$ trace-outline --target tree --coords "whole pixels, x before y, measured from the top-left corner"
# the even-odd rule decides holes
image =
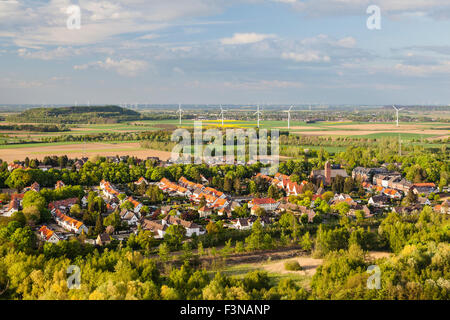
[[[161,261],[165,263],[165,262],[169,261],[170,253],[170,248],[168,244],[164,242],[159,246],[158,256],[159,255]]]
[[[175,250],[180,248],[182,241],[185,237],[186,231],[184,227],[180,225],[170,225],[167,229],[165,235],[164,234],[164,239],[171,248]]]
[[[418,199],[418,197],[416,193],[415,193],[411,190],[409,190],[406,197],[406,201],[411,205],[416,203]]]
[[[102,233],[104,229],[103,223],[101,218],[101,214],[98,214],[94,231],[97,235]]]
[[[12,235],[11,234],[10,239],[13,244],[15,248],[21,251],[29,252],[33,247],[36,240],[36,237],[33,231],[28,227],[23,227],[25,228],[20,228],[16,229]]]
[[[301,246],[303,250],[308,251],[310,251],[312,247],[312,243],[311,238],[309,232],[306,232],[302,237],[300,243]]]
[[[355,212],[355,216],[357,220],[357,222],[361,223],[364,219],[365,215],[364,211],[360,210],[356,210]]]
[[[114,227],[114,229],[118,230],[121,226],[122,225],[122,221],[118,212],[116,211],[115,211],[103,219],[103,225],[106,226],[110,226]],[[96,227],[97,229],[97,226]]]
[[[268,189],[268,197],[276,200],[280,198],[280,194],[279,189],[275,186],[274,185],[270,185]]]

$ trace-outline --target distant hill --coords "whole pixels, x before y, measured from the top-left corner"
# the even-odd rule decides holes
[[[46,108],[36,108],[27,110],[19,114],[12,115],[7,117],[7,121],[25,123],[56,123],[60,124],[101,123],[115,123],[125,121],[142,120],[144,117],[139,113],[135,111],[117,106],[74,106],[72,107]]]

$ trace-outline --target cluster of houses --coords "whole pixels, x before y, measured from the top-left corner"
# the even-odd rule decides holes
[[[177,183],[172,182],[165,178],[164,178],[158,183],[158,187],[164,192],[170,195],[187,196],[192,203],[200,203],[204,198],[205,205],[198,209],[201,217],[208,217],[215,209],[220,216],[225,214],[230,215],[232,210],[236,204],[231,201],[229,196],[222,192],[211,187],[206,186],[202,184],[192,182],[182,176]]]
[[[259,173],[255,176],[262,178],[267,181],[271,184],[285,191],[287,196],[293,195],[296,196],[302,193],[302,190],[304,186],[309,182],[307,181],[302,181],[300,184],[296,182],[292,182],[289,176],[278,173],[275,174],[274,178]]]
[[[171,215],[167,215],[167,216],[160,220],[155,220],[143,219],[141,226],[144,230],[148,230],[152,232],[155,238],[159,239],[163,238],[166,232],[167,228],[172,225],[179,225],[185,228],[187,238],[188,237],[192,237],[194,234],[198,236],[204,234],[205,232],[204,228],[193,222],[184,220],[180,218]]]
[[[386,195],[392,198],[398,199],[402,197],[401,193],[406,194],[411,191],[418,195],[422,194],[427,195],[437,191],[436,185],[433,183],[413,183],[403,178],[399,172],[394,171],[390,171],[385,168],[369,168],[357,167],[352,171],[352,176],[354,179],[358,179],[363,183],[363,187],[367,190],[373,190]]]

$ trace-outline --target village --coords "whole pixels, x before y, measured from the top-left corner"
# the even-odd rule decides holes
[[[87,243],[99,246],[107,245],[114,241],[126,241],[131,234],[138,234],[140,230],[150,231],[155,239],[163,240],[168,228],[173,225],[182,226],[185,238],[197,237],[207,233],[207,224],[220,220],[224,228],[239,230],[250,230],[257,219],[263,226],[276,223],[283,213],[289,212],[308,223],[325,224],[342,214],[354,219],[369,218],[393,211],[402,214],[419,212],[426,206],[432,207],[434,211],[444,214],[450,214],[450,200],[440,201],[437,188],[434,183],[413,183],[403,178],[399,172],[389,171],[386,167],[374,168],[355,167],[350,175],[342,168],[327,161],[323,170],[312,170],[308,180],[293,182],[290,176],[278,173],[273,176],[263,175],[259,173],[253,176],[252,180],[266,183],[269,191],[256,197],[252,196],[233,196],[210,186],[210,180],[201,175],[199,182],[193,182],[182,176],[176,182],[165,178],[151,182],[142,176],[133,183],[135,189],[154,191],[156,187],[164,198],[170,201],[148,204],[148,193],[136,193],[127,188],[123,190],[108,181],[102,180],[99,185],[85,188],[83,197],[74,197],[52,201],[47,205],[52,219],[46,224],[33,226],[40,241],[55,243],[82,235],[90,235],[82,239]],[[104,230],[95,237],[82,219],[73,216],[72,212],[88,209],[90,192],[100,197],[107,208],[102,214],[102,219],[114,214],[119,216],[121,221],[119,231],[112,226],[104,225]],[[11,217],[22,208],[22,202],[27,192],[40,192],[41,186],[35,182],[18,193],[11,191],[10,201],[0,208],[0,216]],[[349,193],[333,193],[331,185],[338,180],[353,179],[359,186],[359,192],[353,191]],[[63,181],[57,181],[53,190],[61,189],[66,187]],[[12,171],[21,168],[16,164],[10,164],[7,170]],[[84,159],[74,162],[81,165],[88,160]],[[270,192],[278,196],[269,196]]]

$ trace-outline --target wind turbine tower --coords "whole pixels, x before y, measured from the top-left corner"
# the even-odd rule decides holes
[[[222,128],[224,125],[224,113],[228,110],[224,110],[222,107],[222,105],[220,105],[221,114],[220,112],[220,114],[222,122]]]
[[[282,111],[288,114],[288,131],[290,128],[290,123],[291,115],[290,113],[293,107],[292,105],[289,109],[290,110]]]
[[[182,114],[184,112],[181,107],[181,104],[179,104],[179,108],[176,113],[179,114],[179,123],[181,126]]]
[[[257,115],[257,126],[259,129],[260,125],[260,115],[263,113],[260,111],[260,107],[258,104],[257,108],[257,112],[256,110],[255,115]]]
[[[403,110],[403,108],[399,108],[401,109],[394,107],[396,106],[392,106],[396,111],[396,126],[399,127],[399,111]]]

